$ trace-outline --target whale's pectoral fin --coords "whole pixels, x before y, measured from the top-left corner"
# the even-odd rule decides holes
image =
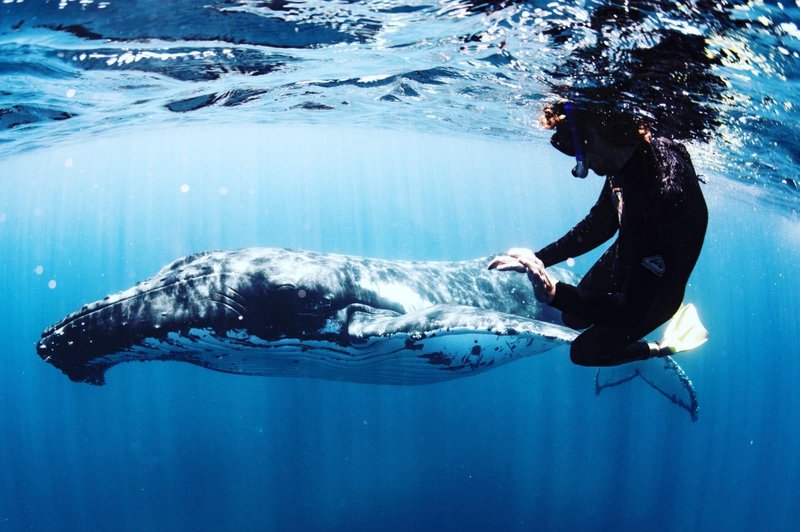
[[[595,390],[597,395],[606,388],[613,387],[633,380],[638,377],[659,392],[676,405],[689,413],[693,422],[698,419],[698,406],[697,395],[691,381],[685,372],[670,356],[660,358],[651,358],[643,361],[605,368],[598,369],[595,376]]]
[[[358,305],[351,305],[344,330],[352,339],[363,339],[401,334],[424,336],[435,334],[461,333],[466,331],[503,336],[533,335],[558,344],[571,341],[575,336],[575,332],[562,326],[529,318],[471,306],[453,305],[438,305],[404,314]]]
[[[372,333],[376,323],[380,323],[387,320],[390,321],[402,315],[395,311],[385,309],[381,309],[360,303],[355,303],[347,306],[339,311],[338,319],[343,325],[341,329],[341,335],[344,343],[357,344],[366,342],[371,337],[376,335]]]
[[[109,366],[102,364],[96,364],[94,365],[86,365],[62,368],[59,368],[74,382],[82,382],[98,386],[102,386],[105,385],[105,373]]]

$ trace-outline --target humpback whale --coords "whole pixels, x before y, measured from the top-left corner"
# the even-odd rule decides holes
[[[566,344],[575,338],[576,332],[563,325],[558,312],[536,301],[525,276],[510,272],[495,272],[485,269],[491,257],[453,262],[384,260],[314,252],[267,248],[201,252],[173,261],[152,277],[128,289],[85,306],[45,330],[36,346],[39,356],[75,381],[102,385],[108,368],[127,361],[169,360],[186,362],[221,372],[250,375],[306,377],[355,382],[402,385],[434,383],[471,375]],[[674,368],[660,360],[654,364],[632,365],[605,379],[599,373],[595,381],[596,391],[641,377],[696,418],[697,404],[692,385],[673,360]],[[556,279],[574,283],[576,275],[565,269],[551,268]],[[672,383],[662,383],[664,370],[678,379]]]

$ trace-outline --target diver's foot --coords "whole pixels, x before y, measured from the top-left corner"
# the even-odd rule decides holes
[[[659,344],[653,342],[649,342],[648,345],[650,352],[649,358],[662,358],[674,355],[675,351],[669,347]]]

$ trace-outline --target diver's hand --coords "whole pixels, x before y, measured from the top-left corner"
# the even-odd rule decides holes
[[[531,260],[538,260],[533,252],[527,248],[510,248],[506,255],[501,255],[494,258],[488,265],[488,269],[496,269],[499,271],[515,271],[520,273],[524,273],[528,270],[519,260],[520,257],[525,257]]]
[[[542,261],[537,257],[533,251],[527,248],[510,248],[506,255],[497,256],[488,264],[488,269],[496,269],[500,271],[514,271],[522,273],[527,272],[529,280],[533,286],[534,295],[538,301],[548,304],[552,302],[555,296],[557,281],[548,274]]]
[[[547,272],[543,266],[540,268],[532,268],[528,267],[528,278],[532,285],[534,294],[537,300],[543,303],[550,304],[554,300],[556,292],[556,286],[558,281],[553,279]]]
[[[537,261],[541,262],[532,250],[528,248],[512,248],[508,250],[507,255],[517,260],[524,259],[528,261]]]
[[[521,273],[526,273],[528,269],[520,259],[524,258],[530,261],[534,261],[539,260],[531,250],[527,248],[510,248],[505,255],[501,255],[494,258],[488,265],[488,269],[496,269],[499,271],[515,271]]]
[[[502,256],[497,256],[489,263],[487,267],[489,270],[496,269],[499,271],[513,271],[521,273],[525,273],[527,271],[526,267],[517,260],[517,259],[507,255],[500,255]]]
[[[528,277],[533,287],[534,295],[538,301],[549,304],[553,301],[556,291],[557,280],[553,279],[547,272],[543,263],[531,250],[516,248],[509,251],[509,255],[515,258],[521,264],[525,267],[528,273]]]

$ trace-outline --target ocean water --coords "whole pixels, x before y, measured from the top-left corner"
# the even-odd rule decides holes
[[[794,3],[616,2],[553,3],[525,2],[64,2],[0,3],[0,330],[0,531],[183,530],[794,530],[800,517],[800,395],[797,339],[800,335],[800,221],[797,216],[799,9]],[[86,303],[126,288],[178,257],[202,250],[270,246],[396,259],[457,260],[487,256],[514,246],[539,247],[560,236],[587,212],[602,185],[601,178],[573,179],[572,161],[556,152],[534,122],[543,102],[563,97],[603,100],[657,118],[663,132],[685,140],[704,179],[711,220],[704,249],[687,290],[711,335],[708,344],[676,358],[697,388],[701,414],[696,422],[639,380],[595,395],[593,369],[573,366],[564,347],[464,379],[424,386],[384,386],[301,379],[234,376],[175,362],[128,363],[112,368],[103,387],[75,383],[38,357],[34,346],[45,328]],[[583,274],[602,249],[577,259],[571,269]]]

